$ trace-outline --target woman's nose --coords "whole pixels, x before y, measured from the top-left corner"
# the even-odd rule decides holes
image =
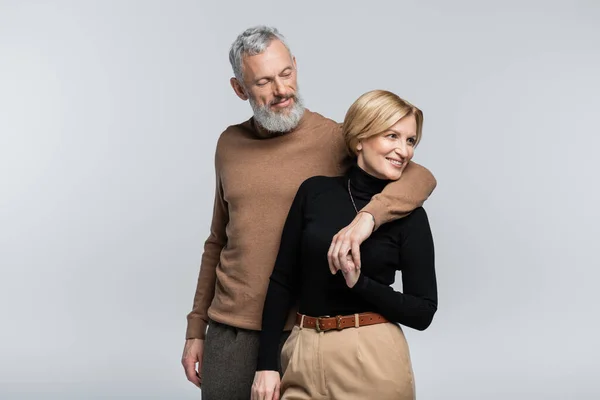
[[[407,147],[406,143],[401,143],[399,144],[398,144],[395,150],[395,151],[400,157],[405,158],[406,158],[408,153],[407,151]]]

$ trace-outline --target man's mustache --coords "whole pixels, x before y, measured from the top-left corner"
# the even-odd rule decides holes
[[[277,97],[272,101],[269,104],[269,106],[282,102],[289,99],[296,101],[296,96],[293,94],[291,94],[291,95],[283,97]]]

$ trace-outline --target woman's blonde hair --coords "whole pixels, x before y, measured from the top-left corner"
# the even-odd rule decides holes
[[[415,116],[417,128],[415,146],[419,143],[422,134],[423,114],[421,110],[402,98],[391,92],[382,90],[373,90],[362,95],[351,105],[346,114],[342,128],[343,135],[348,149],[351,155],[357,156],[357,146],[360,141],[380,134],[386,131],[400,120],[406,116],[411,115]]]

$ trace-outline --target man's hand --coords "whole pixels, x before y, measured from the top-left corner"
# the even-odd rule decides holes
[[[278,371],[270,371],[267,370],[263,371],[256,371],[251,393],[251,400],[280,400],[280,376]]]
[[[339,269],[343,272],[349,272],[355,269],[360,269],[360,245],[372,234],[375,223],[373,216],[366,212],[359,212],[351,224],[339,231],[333,238],[327,257],[331,273],[335,275]]]
[[[199,388],[200,388],[202,379],[201,374],[203,350],[204,348],[204,339],[186,339],[181,362],[184,368],[187,379]],[[198,366],[196,370],[196,362]]]

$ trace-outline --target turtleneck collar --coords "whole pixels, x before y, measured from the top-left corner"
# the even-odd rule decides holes
[[[369,174],[359,167],[355,161],[346,174],[347,178],[350,179],[352,194],[354,196],[369,199],[376,194],[380,193],[391,180],[381,179]]]

